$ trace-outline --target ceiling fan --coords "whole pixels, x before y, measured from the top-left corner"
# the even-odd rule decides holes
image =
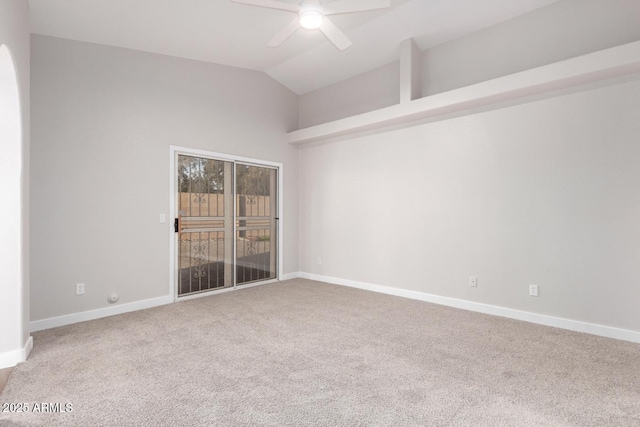
[[[320,0],[305,0],[300,4],[285,3],[275,0],[232,0],[232,2],[296,13],[296,18],[266,44],[271,47],[277,47],[292,35],[300,28],[312,30],[319,29],[335,47],[342,51],[348,48],[352,44],[349,38],[326,16],[375,10],[390,7],[390,0],[339,0],[329,3],[325,6]]]

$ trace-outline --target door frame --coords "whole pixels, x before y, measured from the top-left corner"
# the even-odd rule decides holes
[[[169,275],[169,295],[176,301],[180,301],[256,286],[279,281],[282,273],[283,265],[283,239],[284,221],[283,208],[284,204],[283,167],[282,163],[238,156],[179,146],[170,145],[169,168],[169,181],[170,200],[168,220],[169,248],[169,258],[170,262]],[[238,286],[235,282],[235,264],[234,267],[234,283],[231,287],[199,293],[178,298],[177,287],[177,255],[176,244],[177,234],[174,230],[174,220],[177,208],[176,192],[177,188],[177,156],[181,154],[230,162],[254,165],[275,168],[277,172],[277,196],[278,220],[276,224],[277,228],[277,265],[276,278]],[[233,251],[235,260],[235,219],[233,220]],[[235,216],[235,201],[234,203],[234,218]],[[234,181],[234,193],[235,191],[235,179]]]

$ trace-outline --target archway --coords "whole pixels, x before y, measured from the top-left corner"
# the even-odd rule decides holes
[[[3,326],[3,332],[0,336],[0,368],[15,365],[24,359],[23,342],[23,321],[22,317],[23,303],[23,249],[22,232],[23,228],[22,207],[22,174],[23,166],[21,112],[17,78],[14,63],[10,52],[6,45],[0,45],[0,201],[0,259],[0,322]]]

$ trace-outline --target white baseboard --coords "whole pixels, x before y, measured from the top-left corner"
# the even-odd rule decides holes
[[[540,314],[491,305],[397,288],[302,272],[285,273],[280,276],[280,281],[302,278],[408,298],[471,311],[519,320],[542,325],[637,343],[640,343],[640,332]],[[33,321],[30,325],[33,332],[124,313],[168,304],[174,301],[170,295],[156,298],[57,317]],[[33,344],[30,337],[24,348],[15,351],[0,354],[0,368],[15,365],[25,360],[30,352]]]
[[[537,324],[621,340],[640,343],[640,332],[556,317],[486,304],[435,295],[420,292],[361,282],[302,272],[291,274],[297,277],[333,284],[356,288],[413,299],[466,310],[524,321]]]
[[[33,340],[30,335],[24,346],[21,348],[8,352],[0,353],[0,369],[8,368],[13,367],[27,360],[31,351],[33,347]]]
[[[30,322],[30,331],[34,332],[77,323],[129,312],[155,307],[171,303],[175,300],[170,295],[118,305],[115,305],[103,308],[50,318]]]
[[[39,331],[86,321],[139,310],[150,308],[167,304],[173,303],[174,299],[169,295],[161,297],[119,305],[116,305],[98,309],[50,318],[32,321],[30,323],[30,331],[35,332]],[[300,273],[296,272],[281,275],[279,280],[287,280],[299,277]],[[239,289],[271,283],[276,281],[266,281],[254,284],[242,285]],[[193,297],[185,297],[181,299],[182,301],[203,296],[207,296],[209,294],[199,294]]]
[[[280,280],[282,281],[294,279],[302,277],[299,275],[302,273],[298,272],[292,272],[294,273],[290,273],[282,274],[280,276]]]

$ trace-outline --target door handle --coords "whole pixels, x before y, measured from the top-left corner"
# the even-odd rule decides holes
[[[175,218],[174,223],[174,230],[177,234],[179,231],[179,218]]]

